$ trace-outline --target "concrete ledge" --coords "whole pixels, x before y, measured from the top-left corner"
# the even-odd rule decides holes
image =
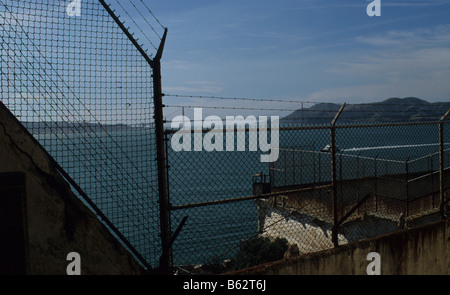
[[[269,263],[234,272],[227,273],[224,275],[366,275],[368,266],[367,255],[371,252],[379,252],[381,259],[381,275],[448,275],[450,267],[450,220],[444,220],[428,225],[399,231],[371,239],[351,243],[335,248]]]

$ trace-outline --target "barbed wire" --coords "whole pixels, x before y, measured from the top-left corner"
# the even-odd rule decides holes
[[[131,21],[135,24],[136,27],[142,34],[147,40],[154,49],[157,50],[157,48],[147,35],[136,22],[130,15],[126,9],[122,6],[118,0],[116,0],[117,3],[126,14]],[[125,23],[125,22],[126,21],[122,22]],[[159,35],[158,36],[159,38]]]
[[[333,102],[321,100],[322,101],[316,101],[297,99],[299,100],[287,99],[259,98],[233,97],[214,96],[198,95],[173,94],[169,93],[165,93],[164,97],[180,98],[199,99],[229,100],[236,100],[256,102],[268,102],[287,103],[320,104],[328,104],[341,105],[345,102]],[[347,108],[354,106],[399,106],[404,107],[406,106],[415,107],[419,105],[411,105],[404,103],[396,103],[374,102],[371,103],[367,103],[347,104]],[[420,104],[421,107],[432,108],[442,108],[441,104],[445,104],[445,102],[437,102],[425,106]],[[357,112],[365,112],[368,110],[350,110]],[[416,112],[415,110],[411,110],[411,112]],[[446,104],[450,106],[450,102]],[[397,112],[396,110],[391,112]]]
[[[166,29],[165,28],[159,20],[152,11],[145,3],[143,0],[141,0],[141,2],[147,10],[154,18],[161,27],[162,29]]]
[[[301,112],[302,109],[282,108],[267,108],[247,107],[225,106],[218,106],[196,105],[165,105],[166,108],[176,108],[180,109],[184,108],[191,109],[199,108],[204,109],[227,110],[237,110],[260,111],[268,111],[291,112]],[[383,113],[400,114],[400,111],[390,110],[345,110],[342,115],[348,114],[352,114],[352,115],[351,118],[359,118],[353,115],[353,114],[360,113]],[[306,113],[312,112],[317,113],[325,113],[336,114],[338,110],[334,110],[312,109],[307,108],[303,110]],[[417,113],[416,111],[412,110],[403,110],[402,113]],[[431,116],[414,116],[414,118],[428,118]],[[365,117],[359,117],[362,118],[367,118]]]
[[[192,108],[190,109],[198,108],[207,109],[228,110],[242,110],[263,111],[274,111],[291,112],[294,110],[292,109],[284,109],[266,108],[262,108],[242,107],[236,107],[216,106],[206,106],[196,105],[198,106],[190,105],[166,105],[166,107],[185,108]]]
[[[147,19],[142,13],[131,0],[129,0],[130,4],[132,5],[142,18],[148,25],[152,30],[158,37],[161,41],[162,38],[154,28],[149,22]]]
[[[322,102],[307,101],[295,100],[269,99],[255,98],[233,97],[229,97],[211,96],[191,95],[171,94],[164,94],[165,97],[189,98],[206,99],[230,100],[235,100],[264,102],[271,102],[292,103],[304,103],[317,104]]]

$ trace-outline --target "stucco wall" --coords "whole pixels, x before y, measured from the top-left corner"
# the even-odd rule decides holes
[[[67,254],[71,252],[78,252],[81,257],[81,274],[140,274],[144,271],[134,258],[97,218],[71,191],[67,183],[53,167],[45,153],[32,139],[12,115],[0,103],[0,173],[11,172],[21,172],[25,174],[26,186],[25,206],[23,214],[25,231],[26,255],[26,268],[28,274],[58,274],[65,275],[67,265],[71,262],[66,260]]]

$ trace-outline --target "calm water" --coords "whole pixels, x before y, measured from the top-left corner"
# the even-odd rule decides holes
[[[62,166],[134,245],[152,264],[156,264],[160,254],[159,237],[157,181],[153,131],[147,129],[136,130],[114,131],[103,133],[42,134],[36,136]],[[170,203],[174,206],[248,196],[252,195],[253,175],[262,172],[269,175],[269,164],[260,162],[261,152],[174,152],[168,144],[169,175],[169,191]],[[240,241],[257,234],[257,210],[253,200],[233,203],[172,211],[171,219],[173,232],[184,217],[189,217],[173,246],[174,264],[192,264],[205,263],[219,256],[219,260],[229,258],[236,252]],[[420,126],[348,129],[338,129],[336,133],[336,144],[343,155],[401,160],[417,158],[438,151],[438,126]],[[280,147],[318,152],[330,142],[330,130],[283,131],[280,135]],[[295,166],[303,161],[299,157],[281,153],[278,163]],[[323,180],[329,178],[329,158],[322,156]],[[305,169],[302,178],[311,180],[312,172]],[[308,158],[302,158],[305,166]],[[449,133],[445,138],[446,143],[450,137]]]

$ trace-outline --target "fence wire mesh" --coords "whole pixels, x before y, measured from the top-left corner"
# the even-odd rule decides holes
[[[343,117],[349,124],[329,125],[340,106],[332,105],[328,111],[304,113],[301,118],[320,125],[284,125],[271,129],[264,135],[251,126],[259,120],[235,121],[231,129],[217,127],[225,123],[222,118],[211,118],[206,127],[183,117],[178,125],[193,128],[182,132],[175,127],[166,129],[166,165],[171,237],[162,237],[158,177],[155,127],[153,71],[149,64],[98,1],[84,1],[82,17],[67,16],[67,1],[0,1],[1,47],[0,62],[0,99],[47,150],[150,266],[157,266],[163,253],[161,239],[170,240],[171,263],[180,273],[219,272],[246,267],[291,255],[314,252],[424,223],[442,207],[443,192],[450,188],[450,136],[448,120],[439,124],[434,117],[432,122],[355,124],[369,112],[344,112]],[[277,108],[272,105],[282,103],[299,104],[295,101],[211,97],[228,102],[226,108],[241,112],[253,111],[266,115],[271,112],[293,112],[296,106]],[[197,107],[220,111],[225,108],[207,104]],[[275,135],[279,136],[278,144],[267,149]],[[186,97],[203,103],[207,97]],[[269,153],[273,154],[270,162],[261,160]],[[183,103],[175,109],[194,108]],[[148,39],[155,50],[156,41]],[[125,9],[117,0],[115,6]],[[162,35],[155,32],[160,42]],[[201,270],[201,265],[211,268]]]
[[[336,133],[336,143],[340,150],[337,154],[337,189],[338,215],[341,219],[367,195],[368,199],[360,207],[343,222],[339,231],[341,239],[346,242],[372,237],[404,228],[418,216],[438,212],[440,203],[434,187],[434,180],[439,171],[439,124],[411,124],[409,125],[382,125],[360,128],[339,128]],[[433,158],[436,164],[431,166]]]
[[[0,5],[0,35],[1,41],[0,64],[1,78],[0,99],[13,113],[89,197],[131,244],[148,265],[155,266],[160,254],[159,222],[155,141],[153,114],[153,98],[152,69],[113,20],[99,1],[83,1],[81,15],[70,16],[67,9],[70,1],[9,1],[1,0]]]
[[[282,250],[277,259],[294,254],[311,253],[354,241],[370,238],[439,219],[440,195],[440,153],[439,122],[421,122],[366,124],[350,124],[302,126],[283,126],[279,127],[279,146],[276,161],[265,163],[260,162],[262,151],[250,148],[256,146],[260,138],[252,135],[253,128],[240,128],[246,147],[238,151],[238,130],[204,128],[200,127],[185,117],[183,122],[175,119],[179,128],[166,130],[168,158],[169,192],[171,208],[171,225],[177,227],[186,216],[187,220],[172,248],[173,264],[180,272],[201,273],[205,271],[226,271],[267,261],[253,257],[263,248],[261,239],[268,238],[267,243],[277,243]],[[449,135],[444,132],[444,176],[448,178]],[[200,143],[210,142],[216,144],[215,149],[199,147],[195,149],[196,141]],[[333,180],[332,144],[333,140],[335,145],[335,172]],[[228,139],[234,139],[234,148],[228,149]],[[243,257],[242,250],[249,248],[254,249]],[[333,241],[333,232],[337,237],[337,245]],[[445,189],[450,188],[449,183],[445,182]],[[448,124],[444,121],[443,127],[448,129]],[[277,239],[284,239],[281,245]]]
[[[171,143],[168,148],[169,178],[169,196],[171,205],[177,209],[171,212],[172,225],[177,226],[181,221],[183,217],[188,216],[188,220],[173,246],[173,263],[177,265],[200,264],[207,262],[214,262],[218,259],[224,259],[235,252],[240,240],[247,239],[256,233],[257,229],[257,208],[254,202],[250,200],[244,200],[237,202],[225,203],[221,202],[238,197],[252,196],[252,176],[257,172],[263,172],[267,174],[268,166],[260,163],[260,154],[256,152],[247,153],[214,151],[210,152],[174,152]],[[209,206],[195,205],[183,209],[183,205],[208,203],[207,202],[217,203]],[[167,138],[169,143],[175,140],[176,134],[168,133]],[[241,133],[246,136],[246,141],[249,145],[249,134]],[[191,144],[194,149],[194,139]],[[207,134],[199,133],[203,136]]]

